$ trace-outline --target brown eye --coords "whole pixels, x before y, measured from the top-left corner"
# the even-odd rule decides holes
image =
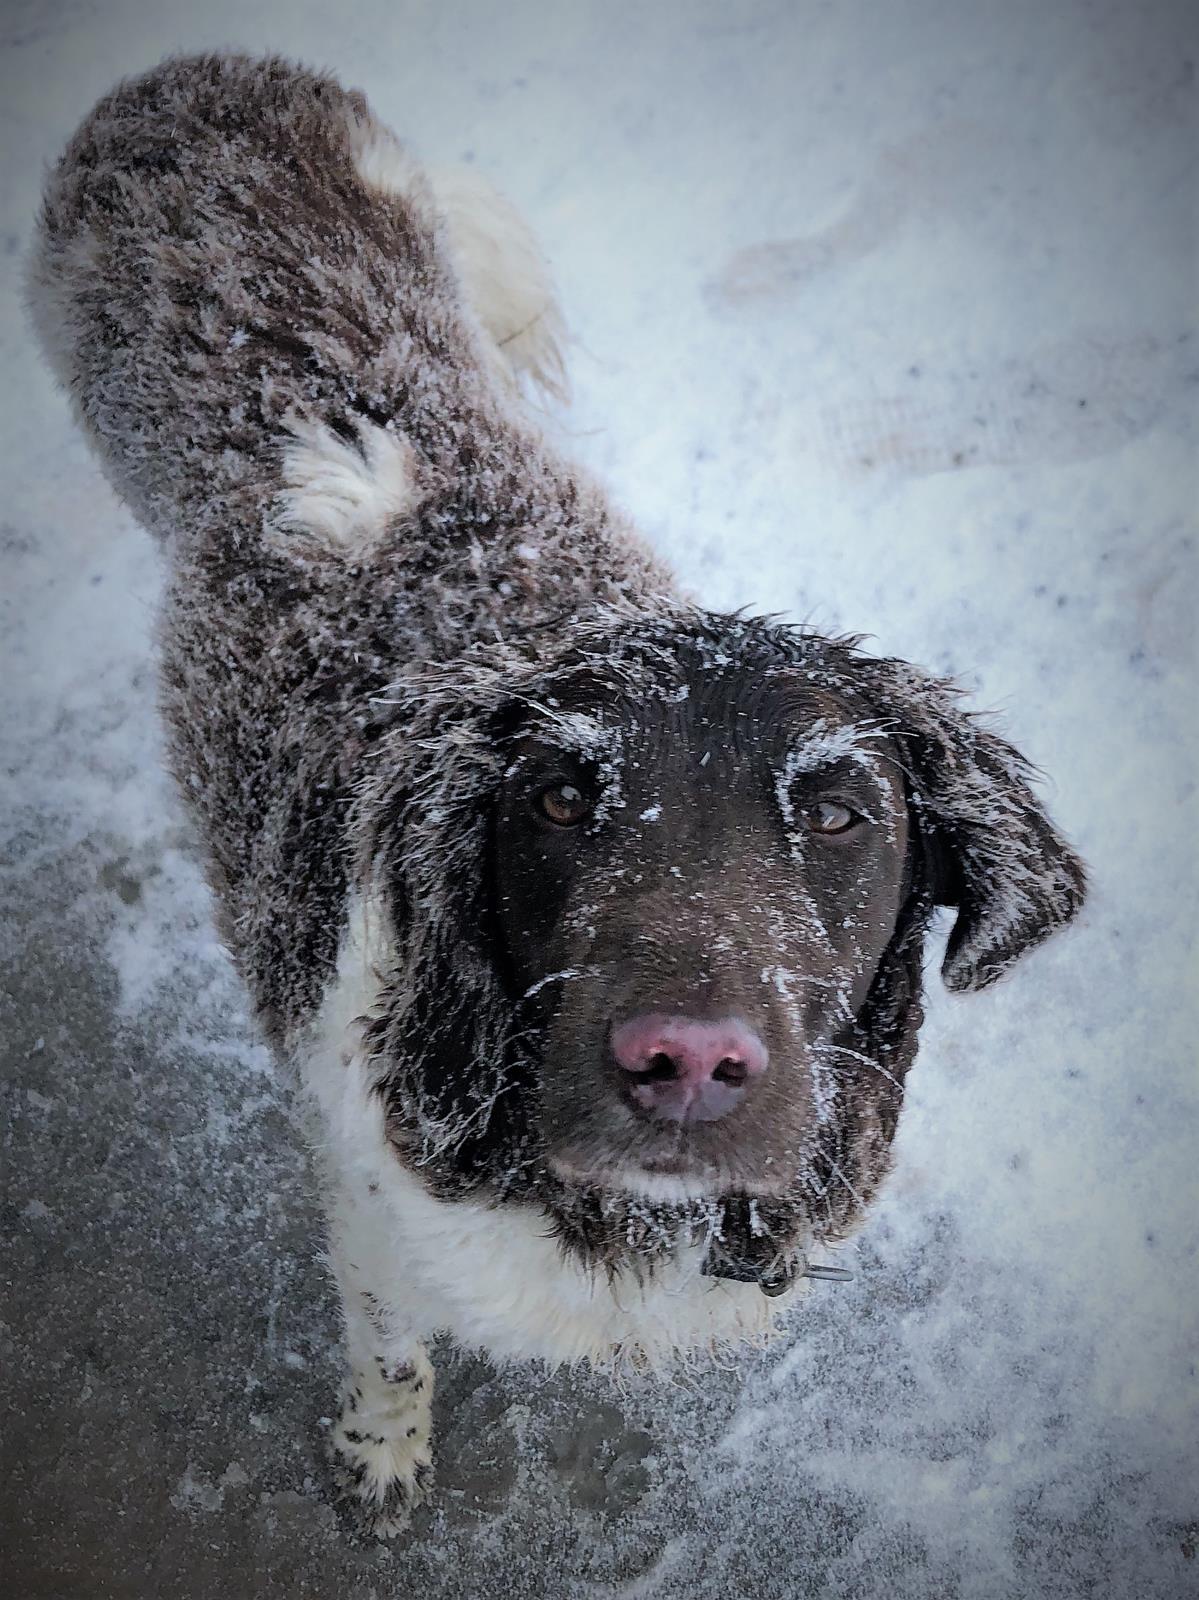
[[[559,827],[573,827],[583,821],[590,812],[591,807],[587,799],[577,786],[570,784],[559,784],[546,789],[538,795],[535,803],[538,809],[546,818]]]
[[[845,805],[832,801],[820,801],[808,808],[804,814],[804,819],[809,831],[827,835],[845,833],[861,820],[858,814]]]

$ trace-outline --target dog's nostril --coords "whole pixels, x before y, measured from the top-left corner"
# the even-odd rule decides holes
[[[649,1057],[645,1071],[637,1075],[642,1082],[663,1082],[672,1081],[680,1075],[680,1067],[678,1061],[664,1052],[656,1052]]]
[[[746,1062],[729,1057],[725,1057],[719,1062],[712,1075],[715,1080],[729,1085],[743,1085],[750,1074]]]

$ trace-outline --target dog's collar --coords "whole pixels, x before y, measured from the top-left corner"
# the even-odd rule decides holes
[[[701,1270],[703,1275],[737,1282],[756,1283],[764,1295],[773,1298],[782,1295],[801,1277],[831,1281],[850,1281],[854,1275],[850,1270],[840,1267],[809,1263],[801,1252],[787,1259],[775,1258],[765,1264],[733,1259],[714,1246],[705,1258]]]

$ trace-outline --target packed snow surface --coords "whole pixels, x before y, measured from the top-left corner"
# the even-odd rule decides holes
[[[1181,1597],[1199,1592],[1198,1081],[1195,1069],[1195,410],[1196,18],[1181,0],[694,4],[364,1],[360,4],[11,0],[0,17],[4,391],[2,842],[3,1227],[0,1231],[0,1590],[10,1595],[680,1597]],[[507,1368],[440,1352],[437,1496],[397,1547],[352,1542],[329,1506],[320,1445],[335,1402],[336,1324],[305,1167],[273,1072],[213,930],[195,847],[165,776],[154,706],[157,555],[107,489],[32,346],[18,287],[43,172],[99,93],[170,51],[231,45],[279,51],[337,71],[429,162],[472,162],[517,201],[546,245],[568,314],[575,403],[545,418],[561,445],[606,479],[705,605],[785,613],[960,677],[1049,778],[1050,808],[1091,864],[1094,889],[1081,921],[985,994],[951,999],[935,977],[887,1194],[845,1260],[855,1280],[814,1285],[787,1343],[665,1387]]]

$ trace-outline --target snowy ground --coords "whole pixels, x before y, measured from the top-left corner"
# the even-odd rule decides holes
[[[1183,0],[664,4],[374,0],[341,9],[324,1],[7,0],[0,16],[4,396],[2,788],[3,1190],[0,1230],[0,1589],[8,1597],[671,1597],[1164,1597],[1199,1595],[1195,929],[1195,382],[1196,25]],[[871,632],[882,649],[960,674],[1051,776],[1054,811],[1093,865],[1095,891],[1082,923],[984,996],[952,1000],[935,987],[888,1195],[859,1244],[857,1281],[815,1290],[788,1347],[668,1392],[491,1368],[443,1354],[438,1497],[396,1549],[350,1543],[325,1502],[319,1443],[332,1401],[334,1324],[301,1159],[209,917],[188,831],[159,768],[152,641],[155,553],[103,485],[22,325],[17,284],[43,169],[99,92],[172,49],[227,44],[278,49],[337,69],[431,159],[474,159],[522,204],[549,248],[574,331],[575,408],[550,424],[609,481],[702,597]]]

